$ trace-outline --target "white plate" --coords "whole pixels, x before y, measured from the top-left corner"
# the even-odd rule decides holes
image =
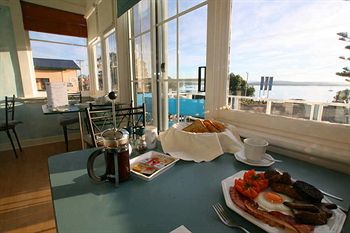
[[[169,169],[170,168],[174,166],[175,164],[179,159],[175,158],[165,154],[154,151],[149,151],[130,160],[130,166],[132,169],[132,166],[136,163],[148,158],[150,158],[154,155],[158,155],[172,158],[175,160],[164,167],[158,170],[151,175],[149,176],[147,176],[141,173],[135,171],[131,169],[131,172],[137,176],[144,180],[149,181],[153,179]]]
[[[266,167],[270,166],[275,163],[274,158],[270,155],[266,153],[265,154],[260,162],[254,162],[247,159],[244,154],[244,150],[242,150],[235,153],[234,154],[235,158],[239,161],[248,165],[260,167]]]
[[[231,199],[229,191],[230,187],[234,185],[234,180],[238,178],[242,178],[244,173],[248,171],[243,170],[221,181],[224,196],[225,200],[227,206],[247,220],[264,230],[270,233],[281,233],[285,232],[283,229],[269,226],[269,225],[257,219],[251,215],[247,213],[238,207]],[[333,210],[333,217],[329,218],[327,224],[315,227],[314,233],[340,233],[346,218],[346,216],[343,212],[338,209]],[[323,202],[331,202],[327,198],[323,198]]]

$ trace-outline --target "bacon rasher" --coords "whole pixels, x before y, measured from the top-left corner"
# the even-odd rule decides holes
[[[286,215],[279,212],[275,211],[268,212],[264,210],[258,209],[259,205],[255,202],[241,195],[237,191],[234,187],[230,187],[230,193],[231,199],[238,207],[256,218],[273,227],[278,227],[284,229],[288,232],[304,233],[308,233],[313,232],[315,226],[309,225],[296,223],[294,217]]]

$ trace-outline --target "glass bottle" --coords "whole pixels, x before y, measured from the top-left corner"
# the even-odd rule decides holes
[[[147,149],[147,145],[145,137],[145,130],[144,126],[140,126],[142,127],[137,128],[136,133],[136,138],[137,136],[136,143],[136,148],[137,152],[141,154],[145,153]]]

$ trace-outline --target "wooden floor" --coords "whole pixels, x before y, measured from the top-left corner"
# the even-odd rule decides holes
[[[64,142],[60,143],[55,143],[42,146],[35,146],[23,149],[23,152],[19,154],[19,158],[15,159],[13,151],[0,151],[0,232],[56,232],[54,216],[48,174],[47,160],[49,156],[65,152]],[[80,149],[80,140],[70,141],[70,151]]]

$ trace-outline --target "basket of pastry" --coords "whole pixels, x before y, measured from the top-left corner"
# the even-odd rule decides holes
[[[163,151],[170,154],[172,156],[183,160],[199,162],[212,160],[226,152],[229,153],[234,153],[241,150],[242,146],[237,130],[233,126],[228,124],[226,125],[220,122],[213,120],[209,120],[196,120],[190,123],[186,122],[182,122],[175,124],[164,132],[160,133],[159,137]]]
[[[274,169],[263,172],[257,172],[253,170],[239,172],[232,176],[222,181],[222,185],[227,206],[251,222],[268,232],[297,232],[301,233],[318,232],[331,232],[336,233],[340,232],[345,219],[345,214],[337,208],[337,206],[324,197],[320,190],[310,184],[303,181],[294,181],[286,171],[282,173]]]
[[[197,133],[219,133],[225,131],[226,128],[224,124],[220,122],[208,119],[202,120],[196,119],[198,120],[196,120],[187,126],[182,129],[182,130],[186,132]]]

